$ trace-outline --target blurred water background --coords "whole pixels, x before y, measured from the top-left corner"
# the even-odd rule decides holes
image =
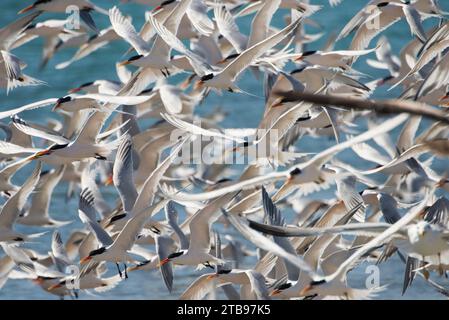
[[[38,67],[41,58],[43,41],[38,38],[13,52],[28,64],[26,74],[48,82],[48,86],[21,88],[15,90],[6,95],[5,89],[0,91],[0,111],[6,110],[44,99],[65,96],[68,90],[95,79],[103,79],[118,80],[115,71],[115,62],[123,59],[128,46],[124,41],[116,41],[63,70],[55,70],[54,65],[67,60],[74,54],[75,49],[66,49],[57,53],[46,68],[40,71]],[[175,267],[174,292],[169,294],[158,271],[132,273],[129,278],[110,291],[102,294],[81,293],[80,299],[176,299],[200,273],[191,267]],[[196,110],[200,114],[212,113],[215,107],[223,108],[229,114],[222,125],[229,128],[248,128],[257,126],[263,114],[264,106],[263,100],[244,95],[225,94],[221,97],[213,94]],[[308,33],[326,33],[320,40],[307,46],[311,50],[320,49],[326,42],[330,33],[338,33],[343,27],[368,1],[364,0],[344,0],[340,6],[331,8],[327,0],[311,0],[313,4],[323,5],[323,9],[314,15],[313,19],[321,25],[321,29],[308,27]],[[404,265],[399,259],[393,258],[381,265],[380,281],[382,285],[389,284],[388,289],[380,295],[380,299],[439,299],[444,298],[433,290],[418,277],[405,295],[401,296]],[[67,185],[63,184],[55,191],[51,204],[50,213],[56,220],[74,220],[72,224],[62,228],[63,238],[67,239],[69,230],[82,227],[79,221],[77,211],[78,201],[77,197],[67,200],[65,196]],[[9,280],[0,291],[0,299],[56,299],[56,297],[44,291],[30,281]],[[152,8],[130,3],[124,4],[119,1],[92,0],[96,4],[106,9],[117,4],[121,11],[132,16],[134,24],[138,30],[144,21],[144,11]],[[413,38],[405,21],[401,21],[384,33],[391,43],[394,52],[398,55],[401,48]],[[1,0],[0,26],[4,26],[17,18],[17,12],[33,2],[26,0]],[[299,146],[302,152],[316,152],[334,144],[334,140],[306,138],[301,140]],[[262,80],[257,80],[247,71],[240,81],[241,88],[260,96],[264,95]],[[366,277],[365,270],[367,264],[363,263],[349,274],[350,283],[357,287],[364,287]],[[45,123],[50,113],[50,107],[26,112],[21,115],[23,119]],[[355,66],[356,69],[377,78],[385,77],[388,73],[368,67],[364,59],[360,59]],[[44,253],[49,250],[50,232],[41,243],[27,245]],[[240,31],[248,35],[252,16],[239,19]],[[100,29],[109,25],[108,17],[95,13],[92,15]],[[285,10],[280,10],[274,17],[273,24],[278,27],[284,26],[283,18],[289,13]],[[22,169],[13,180],[18,184],[22,183],[33,167],[29,166]],[[375,97],[397,97],[401,92],[397,90],[388,92],[382,88],[375,92]],[[349,150],[338,157],[357,166],[356,157]],[[116,200],[115,194],[110,188],[105,190],[105,198],[113,204]],[[335,188],[312,196],[315,198],[326,198],[333,195]],[[336,49],[346,49],[351,41],[349,37],[337,43]],[[63,15],[43,14],[38,20],[53,18],[64,19]],[[19,227],[18,230],[23,230],[28,233],[42,231],[42,228]],[[436,166],[437,171],[444,171],[447,163],[437,161]],[[254,257],[245,259],[243,266],[249,267],[254,264]],[[449,11],[449,1],[440,1],[444,10]],[[426,27],[435,23],[434,19],[425,23]],[[115,272],[115,266],[111,265],[110,273]],[[375,46],[375,40],[370,46]]]

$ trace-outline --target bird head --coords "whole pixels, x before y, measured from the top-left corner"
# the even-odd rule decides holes
[[[296,177],[300,175],[301,173],[302,175],[302,170],[298,168],[296,168],[289,173],[289,177],[287,181],[288,182],[292,182],[295,178]]]
[[[299,57],[295,58],[294,61],[301,61],[308,56],[310,56],[317,53],[317,51],[308,51],[301,53]]]
[[[275,296],[279,295],[285,290],[291,287],[293,285],[289,282],[287,282],[282,284],[273,290],[270,294],[270,296]]]
[[[204,84],[209,80],[213,79],[214,78],[214,74],[211,73],[211,74],[206,75],[201,77],[199,81],[196,82],[194,87],[196,90],[201,89]]]
[[[448,92],[443,96],[441,97],[439,103],[440,101],[440,104],[445,106],[449,106],[449,92]]]
[[[210,280],[215,279],[221,276],[222,275],[228,274],[232,272],[232,269],[224,269],[220,270],[215,273],[208,276],[207,279]]]
[[[85,257],[80,260],[80,264],[85,264],[91,260],[92,260],[93,257],[101,254],[105,252],[106,250],[106,248],[105,247],[101,247],[101,248],[91,251],[88,256]]]
[[[301,290],[300,295],[301,296],[306,296],[311,295],[316,293],[314,292],[313,292],[317,287],[326,283],[326,280],[322,279],[324,280],[313,281],[311,282]]]
[[[80,86],[76,88],[71,89],[67,92],[70,94],[76,93],[82,90],[87,87],[91,86],[95,83],[93,82],[87,82],[89,83],[85,83]]]
[[[142,55],[136,55],[134,56],[129,58],[129,59],[118,63],[119,66],[123,66],[128,65],[142,58],[144,56]]]
[[[174,259],[186,253],[183,251],[179,251],[181,252],[176,252],[171,254],[166,258],[162,260],[161,260],[158,266],[161,267],[170,262]]]
[[[66,283],[66,281],[64,280],[49,287],[47,290],[50,291],[63,287]]]
[[[72,97],[70,96],[64,96],[66,97],[62,97],[57,100],[55,106],[53,107],[53,111],[54,111],[60,108],[62,104],[72,101]]]
[[[26,7],[18,12],[18,14],[22,14],[27,12],[35,8],[36,5],[38,1],[34,3],[33,4]]]

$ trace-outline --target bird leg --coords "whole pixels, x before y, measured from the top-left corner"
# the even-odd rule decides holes
[[[124,269],[125,279],[129,278],[128,277],[127,270],[127,266],[125,262],[124,264]]]
[[[426,280],[428,280],[430,276],[430,274],[428,270],[427,271],[427,266],[424,255],[422,258],[422,260],[424,264],[422,272]]]
[[[116,264],[118,271],[118,272],[120,276],[121,279],[122,277],[122,273],[120,269],[120,267],[118,263],[116,263]]]
[[[438,253],[438,265],[439,275],[442,276],[445,274],[444,269],[443,271],[443,267],[441,263],[441,253]]]

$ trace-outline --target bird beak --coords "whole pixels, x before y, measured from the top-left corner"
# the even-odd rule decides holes
[[[301,290],[300,295],[301,296],[306,296],[308,292],[313,288],[311,287],[313,286],[309,285],[307,286]]]
[[[207,280],[212,280],[218,277],[218,275],[216,274],[212,274],[208,276],[207,275]]]
[[[38,152],[34,155],[29,158],[30,161],[37,159],[45,155],[47,155],[51,153],[49,150],[43,150]]]
[[[156,6],[152,11],[153,13],[162,9],[164,7],[160,5],[158,6]]]
[[[78,88],[74,88],[68,91],[69,94],[77,93],[77,92],[81,91],[81,89],[79,86]]]
[[[297,58],[293,60],[296,61],[301,61],[305,58],[303,57],[305,56],[301,55]]]
[[[275,108],[279,107],[283,105],[283,99],[281,98],[279,98],[275,100],[271,107],[271,108]]]
[[[80,260],[80,264],[85,264],[91,260],[92,258],[91,256],[88,256],[84,257],[84,258]]]
[[[217,62],[218,66],[219,65],[223,64],[227,62],[227,61],[226,57],[225,59],[223,59]]]
[[[46,290],[51,291],[58,288],[62,287],[63,286],[59,283],[55,284],[51,286]]]
[[[282,291],[277,289],[273,291],[270,293],[270,296],[274,296],[279,295]]]
[[[55,111],[60,108],[61,104],[62,103],[56,103],[52,110],[53,111]]]
[[[29,5],[31,6],[28,6],[18,12],[18,14],[22,14],[31,10],[34,9],[34,5]]]
[[[170,262],[170,259],[168,258],[164,258],[166,259],[161,260],[159,264],[158,265],[159,268],[166,264]]]
[[[130,64],[131,62],[128,60],[120,62],[119,61],[118,66],[125,66]]]
[[[132,271],[138,270],[138,266],[134,266],[127,268],[127,271],[133,272]]]
[[[199,90],[203,87],[204,83],[204,81],[200,80],[196,82],[194,86],[195,91],[196,90]]]
[[[441,97],[440,100],[441,104],[447,106],[449,106],[449,102],[445,100],[448,100],[449,98],[449,94],[446,95]]]
[[[113,175],[111,175],[113,174],[109,175],[104,184],[105,186],[109,186],[113,184]]]

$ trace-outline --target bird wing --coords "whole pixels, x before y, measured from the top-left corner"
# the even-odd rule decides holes
[[[136,200],[133,210],[133,214],[136,215],[140,213],[153,202],[154,196],[158,186],[161,178],[168,168],[172,163],[186,141],[191,140],[188,138],[178,143],[178,146],[173,147],[169,156],[161,162],[161,163],[150,175],[146,180]]]
[[[109,18],[113,28],[117,34],[127,42],[135,49],[138,54],[143,55],[147,54],[151,49],[149,45],[136,31],[134,27],[131,23],[129,18],[125,18],[120,11],[115,5],[114,7],[109,10]]]
[[[52,192],[61,179],[64,173],[66,166],[61,166],[61,167],[48,173],[44,176],[41,175],[41,178],[34,192],[31,197],[31,203],[29,211],[29,215],[49,217],[49,212],[48,214],[51,198]]]
[[[312,279],[319,279],[320,277],[313,269],[311,266],[306,263],[302,257],[288,253],[274,242],[252,229],[240,219],[233,215],[229,214],[223,210],[223,214],[227,217],[229,221],[247,240],[251,242],[258,247],[264,250],[272,253],[289,261],[296,266],[302,271],[309,273]]]
[[[379,200],[380,208],[384,217],[385,221],[390,224],[393,224],[400,220],[401,216],[397,209],[397,203],[395,199],[391,196],[387,194],[382,193],[378,196]]]
[[[189,224],[190,234],[189,251],[202,252],[208,253],[210,250],[210,230],[211,226],[218,218],[221,214],[220,209],[226,206],[236,195],[236,193],[229,193],[208,203],[204,208],[195,213],[191,220]]]
[[[255,16],[252,22],[251,27],[251,31],[250,36],[248,42],[248,48],[262,41],[267,38],[269,26],[272,18],[278,9],[281,3],[281,0],[273,0],[271,1],[265,1],[260,9]]]
[[[277,33],[262,41],[256,44],[242,52],[239,56],[226,66],[220,73],[224,73],[228,75],[232,80],[236,78],[240,73],[253,63],[254,60],[258,58],[280,42],[295,30],[299,25],[302,19],[300,18],[283,29]]]
[[[80,195],[79,206],[78,213],[81,221],[88,226],[95,236],[97,240],[101,245],[105,247],[111,245],[113,242],[112,238],[109,235],[98,223],[96,219],[96,212],[94,206],[94,197],[92,193],[89,189],[83,189]]]
[[[160,115],[168,122],[174,126],[182,130],[190,133],[196,135],[221,138],[228,140],[234,141],[242,144],[245,140],[239,138],[223,134],[217,131],[214,131],[202,128],[194,124],[185,121],[176,116],[164,113]]]
[[[39,161],[33,172],[24,183],[20,189],[12,196],[7,200],[2,209],[0,213],[0,225],[5,227],[11,229],[14,223],[21,212],[29,196],[34,189],[37,184],[39,180],[42,165]]]
[[[66,138],[49,130],[44,130],[42,129],[27,123],[16,115],[12,116],[12,122],[15,127],[19,130],[28,135],[45,139],[61,145],[67,144],[71,141]]]
[[[2,48],[7,49],[17,40],[17,38],[35,18],[41,14],[41,11],[36,11],[29,14],[18,19],[4,27],[0,29],[0,43]]]
[[[180,227],[178,223],[178,214],[174,205],[173,201],[169,201],[165,207],[165,213],[168,223],[173,230],[176,234],[179,240],[181,250],[187,250],[189,246],[189,240],[184,233]]]
[[[187,15],[191,23],[195,29],[205,36],[209,37],[213,34],[214,30],[214,23],[210,19],[207,14],[208,8],[206,4],[201,0],[192,0],[192,1],[186,12]]]
[[[133,170],[133,147],[131,138],[128,135],[122,142],[118,148],[114,164],[113,171],[113,182],[119,193],[125,212],[131,212],[138,196],[138,194],[134,183]]]
[[[238,53],[242,52],[247,48],[247,44],[248,40],[240,31],[231,14],[226,8],[226,7],[221,5],[217,5],[214,9],[214,15],[217,26],[219,31],[232,45]]]
[[[332,275],[326,277],[328,281],[333,279],[340,278],[346,274],[347,269],[351,266],[366,253],[375,248],[381,245],[386,241],[390,239],[394,234],[401,231],[405,226],[411,222],[420,214],[421,214],[426,205],[430,195],[433,194],[434,190],[430,190],[425,196],[425,199],[418,205],[413,208],[405,215],[399,220],[383,232],[366,243],[360,249],[355,252],[343,263],[339,267]]]
[[[190,284],[188,288],[183,292],[179,298],[181,300],[200,300],[204,298],[207,294],[215,288],[216,284],[212,280],[208,278],[208,277],[214,274],[210,273],[207,274],[203,274]]]
[[[156,251],[158,256],[159,262],[167,258],[170,253],[171,246],[173,245],[173,241],[170,237],[164,236],[156,236],[155,240],[156,244]],[[171,263],[167,263],[159,267],[165,284],[171,293],[173,286],[173,271]]]
[[[150,20],[155,30],[161,39],[171,48],[186,56],[190,62],[195,71],[199,75],[204,75],[211,72],[212,68],[205,59],[200,56],[187,48],[177,36],[169,30],[162,24],[158,22],[159,21],[150,15]]]

